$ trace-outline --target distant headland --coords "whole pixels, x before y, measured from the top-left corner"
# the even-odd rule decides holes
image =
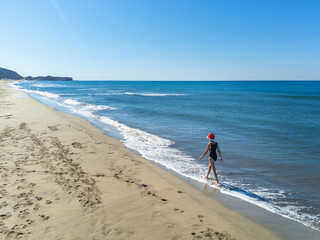
[[[73,80],[72,77],[56,77],[48,75],[49,76],[41,76],[35,77],[29,76],[27,77],[23,77],[16,72],[8,69],[2,68],[0,66],[0,80],[4,79],[9,80],[24,80],[43,81],[71,81]]]

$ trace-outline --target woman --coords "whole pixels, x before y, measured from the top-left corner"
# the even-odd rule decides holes
[[[217,156],[216,151],[217,149],[220,157],[220,161],[223,162],[220,150],[217,142],[213,141],[215,137],[216,136],[212,133],[210,133],[207,138],[209,139],[209,143],[208,144],[205,152],[200,156],[200,160],[206,155],[208,151],[210,151],[209,158],[209,163],[207,175],[206,174],[205,179],[208,179],[210,173],[212,168],[216,181],[216,183],[214,184],[218,185],[219,183],[219,181],[217,175],[215,165],[215,161],[217,160]]]

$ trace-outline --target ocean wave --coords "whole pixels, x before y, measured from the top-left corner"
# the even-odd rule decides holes
[[[22,91],[28,93],[33,94],[37,94],[41,96],[49,98],[54,99],[60,98],[60,95],[51,93],[44,91],[33,90],[25,89],[18,85],[26,82],[30,82],[28,81],[18,81],[20,82],[16,82],[8,84],[11,88]]]
[[[76,105],[80,105],[81,103],[75,100],[69,98],[63,101],[67,104]]]
[[[26,92],[36,94],[49,98],[55,99],[60,98],[60,95],[47,92],[40,91],[34,90],[25,90]]]
[[[256,191],[252,190],[252,192],[249,190],[246,191],[240,188],[235,187],[223,181],[219,187],[211,182],[207,181],[207,184],[214,188],[219,189],[222,194],[224,194],[241,199],[252,204],[262,208],[268,211],[289,219],[300,223],[315,230],[320,231],[320,227],[319,225],[320,219],[320,215],[311,215],[302,211],[308,210],[308,206],[293,206],[288,202],[275,202],[272,200],[279,200],[279,197],[285,198],[281,189],[278,193],[270,192],[270,190],[263,193],[261,192],[253,193]],[[282,206],[276,205],[281,204]]]
[[[88,95],[98,96],[100,95],[104,95],[108,96],[113,95],[130,95],[137,96],[154,97],[158,97],[175,96],[184,96],[187,94],[181,94],[171,93],[173,94],[167,93],[143,93],[125,92],[105,92],[103,93],[89,93]]]
[[[125,95],[125,93],[113,92],[105,92],[103,93],[88,93],[88,95],[97,96],[104,96],[119,95]]]
[[[273,95],[273,96],[281,98],[294,99],[309,100],[318,100],[318,101],[320,100],[320,96],[316,95]]]
[[[140,93],[128,92],[123,93],[126,95],[130,95],[145,96],[159,97],[170,96],[184,96],[187,94],[178,94],[162,93]]]
[[[39,95],[48,99],[55,99],[54,103],[60,106],[65,107],[72,111],[72,112],[76,113],[90,117],[92,117],[92,113],[90,112],[105,110],[119,110],[116,108],[111,106],[103,105],[96,105],[80,102],[76,100],[70,98],[64,99],[61,96],[61,95],[48,92],[44,91],[35,90],[31,90],[23,88],[16,84],[19,84],[23,82],[30,82],[28,81],[18,81],[20,82],[16,82],[8,84],[11,88],[31,94],[35,94]]]
[[[97,90],[101,90],[98,88],[78,88],[73,90],[80,91],[86,91]]]
[[[111,126],[116,128],[124,138],[124,142],[125,146],[140,153],[144,157],[150,160],[158,163],[170,169],[177,171],[182,174],[186,174],[191,169],[193,164],[197,164],[193,158],[176,149],[171,147],[175,143],[172,141],[153,134],[148,133],[139,129],[129,127],[117,121],[105,116],[101,116],[97,118],[103,123]],[[192,165],[188,164],[192,163]],[[201,165],[197,166],[200,167]]]
[[[37,94],[44,97],[51,99],[56,99],[60,98],[60,95],[47,92],[43,91],[33,90],[24,89],[20,88],[19,90],[23,91],[27,93],[33,94]]]
[[[26,90],[26,92],[33,93],[49,98],[55,99],[60,98],[60,95],[47,92],[40,91],[34,90]]]
[[[28,82],[26,81],[15,81],[17,82],[9,83],[8,84],[9,87],[17,90],[21,90],[22,89],[21,86],[17,85],[23,83],[24,82]]]
[[[117,108],[105,105],[96,105],[80,102],[76,100],[68,98],[69,99],[64,100],[64,103],[71,105],[79,106],[83,108],[85,110],[99,111],[102,110],[118,110]]]
[[[67,85],[52,84],[50,83],[38,83],[31,85],[34,87],[44,88],[42,87],[49,87],[47,88],[52,87],[67,87]]]

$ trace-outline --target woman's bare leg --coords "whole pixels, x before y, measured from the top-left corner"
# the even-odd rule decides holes
[[[211,164],[209,163],[209,164],[207,173],[205,177],[207,180],[211,171]]]
[[[216,180],[216,183],[219,184],[218,176],[217,175],[215,166],[213,163],[212,167],[212,171],[213,169],[214,176]]]
[[[211,158],[209,158],[209,163],[211,164],[209,164],[211,167],[214,174],[214,176],[216,180],[216,184],[219,184],[219,182],[216,171],[215,165],[215,161]]]

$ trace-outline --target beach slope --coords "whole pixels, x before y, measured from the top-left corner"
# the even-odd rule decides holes
[[[57,111],[36,101],[26,94],[6,88],[8,81],[1,81],[0,86],[0,234],[0,239],[160,239],[279,239],[276,234],[260,225],[226,208],[221,204],[168,172],[125,148],[119,140],[108,137],[100,130],[81,118]]]

